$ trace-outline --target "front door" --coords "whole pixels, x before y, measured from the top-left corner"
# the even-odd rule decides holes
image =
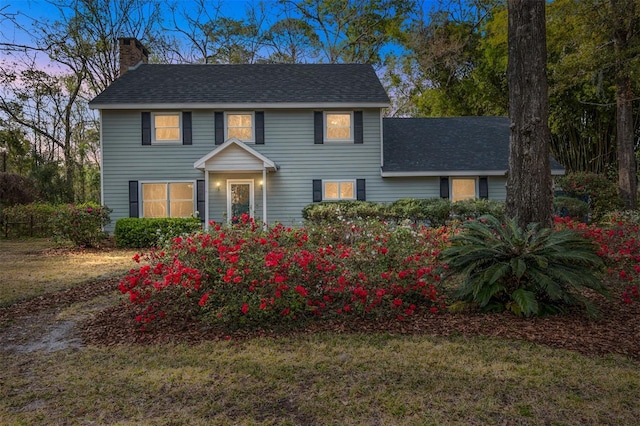
[[[247,214],[253,217],[254,203],[254,194],[253,179],[245,179],[241,180],[227,180],[227,192],[228,196],[227,203],[227,214],[228,220],[233,221],[234,218],[239,219],[243,214]]]

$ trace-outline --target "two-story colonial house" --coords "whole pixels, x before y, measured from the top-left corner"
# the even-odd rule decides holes
[[[89,103],[92,108],[99,110],[101,123],[102,203],[112,208],[112,222],[123,217],[180,217],[198,215],[204,220],[223,221],[246,212],[265,222],[300,223],[302,208],[311,202],[341,200],[361,200],[389,202],[408,197],[422,198],[445,197],[453,199],[478,198],[504,199],[508,164],[509,120],[504,117],[467,117],[432,119],[385,119],[382,112],[389,106],[389,99],[372,66],[360,64],[154,65],[146,63],[147,50],[136,39],[120,39],[121,77]],[[562,173],[560,166],[553,162],[556,174]]]

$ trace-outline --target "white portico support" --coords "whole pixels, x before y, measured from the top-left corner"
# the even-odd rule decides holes
[[[204,176],[205,174],[205,213],[204,211],[205,224],[204,229],[208,231],[209,223],[209,183],[210,181],[209,176],[209,172],[205,171]]]
[[[205,172],[205,200],[206,204],[205,221],[207,226],[210,219],[209,213],[211,197],[210,196],[210,173],[221,176],[243,173],[244,174],[253,174],[261,172],[262,176],[262,183],[263,221],[267,223],[268,208],[266,190],[267,192],[267,172],[277,172],[278,166],[270,159],[251,147],[236,139],[230,139],[218,146],[206,155],[195,162],[193,167]]]
[[[263,183],[262,188],[263,210],[263,223],[266,224],[268,223],[267,216],[267,177],[266,168],[264,168],[262,172],[263,176],[262,181]]]

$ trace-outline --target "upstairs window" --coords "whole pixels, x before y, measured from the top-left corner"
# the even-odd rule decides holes
[[[327,141],[346,141],[350,142],[353,141],[353,121],[352,113],[348,112],[325,112],[325,132],[324,139]]]
[[[181,141],[181,113],[155,113],[153,116],[154,142],[163,143],[173,143],[171,142],[180,143]]]
[[[329,201],[342,200],[356,200],[355,185],[355,181],[351,180],[330,181],[326,180],[328,181],[323,181],[323,200]]]
[[[254,142],[254,117],[252,113],[226,113],[227,136],[226,139],[235,138],[241,141],[248,142]]]

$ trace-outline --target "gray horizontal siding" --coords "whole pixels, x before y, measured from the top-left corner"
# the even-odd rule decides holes
[[[112,231],[118,218],[128,217],[129,208],[128,199],[128,184],[129,180],[144,181],[178,181],[202,179],[205,175],[200,171],[193,168],[194,161],[209,152],[213,143],[213,114],[196,111],[192,112],[193,145],[141,145],[141,118],[140,111],[102,111],[102,121],[103,203],[112,209],[112,222],[107,230]]]
[[[506,197],[506,177],[495,176],[488,177],[488,181],[489,199],[499,201],[505,201]]]
[[[268,175],[268,193],[269,221],[277,220],[286,224],[300,223],[302,208],[312,202],[312,183],[314,179],[365,179],[369,182],[377,181],[381,183],[380,170],[380,110],[364,110],[363,119],[363,144],[345,143],[334,143],[314,144],[314,116],[312,110],[269,111],[265,113],[265,145],[253,147],[277,163],[279,171]]]
[[[312,201],[312,183],[314,179],[366,179],[366,200],[378,202],[391,202],[401,198],[431,198],[439,196],[439,181],[437,177],[408,178],[382,178],[380,174],[381,149],[380,130],[380,109],[364,110],[364,144],[334,143],[314,144],[314,110],[304,110],[267,110],[264,115],[265,145],[248,145],[273,161],[280,167],[278,171],[267,175],[268,222],[278,221],[285,224],[297,224],[301,222],[301,210]],[[103,163],[103,203],[113,209],[111,231],[117,219],[128,216],[128,181],[178,181],[204,179],[204,173],[193,168],[193,163],[215,149],[214,110],[193,110],[192,115],[192,145],[141,145],[141,111],[111,111],[102,111]],[[210,177],[209,218],[218,221],[226,220],[226,178],[250,178],[255,180],[255,216],[262,219],[262,188],[257,184],[262,178],[261,173],[224,173],[211,172]],[[489,198],[504,199],[504,178],[489,178]],[[235,168],[240,159],[237,150],[222,154],[219,159]],[[216,186],[217,181],[221,184],[219,192]]]

